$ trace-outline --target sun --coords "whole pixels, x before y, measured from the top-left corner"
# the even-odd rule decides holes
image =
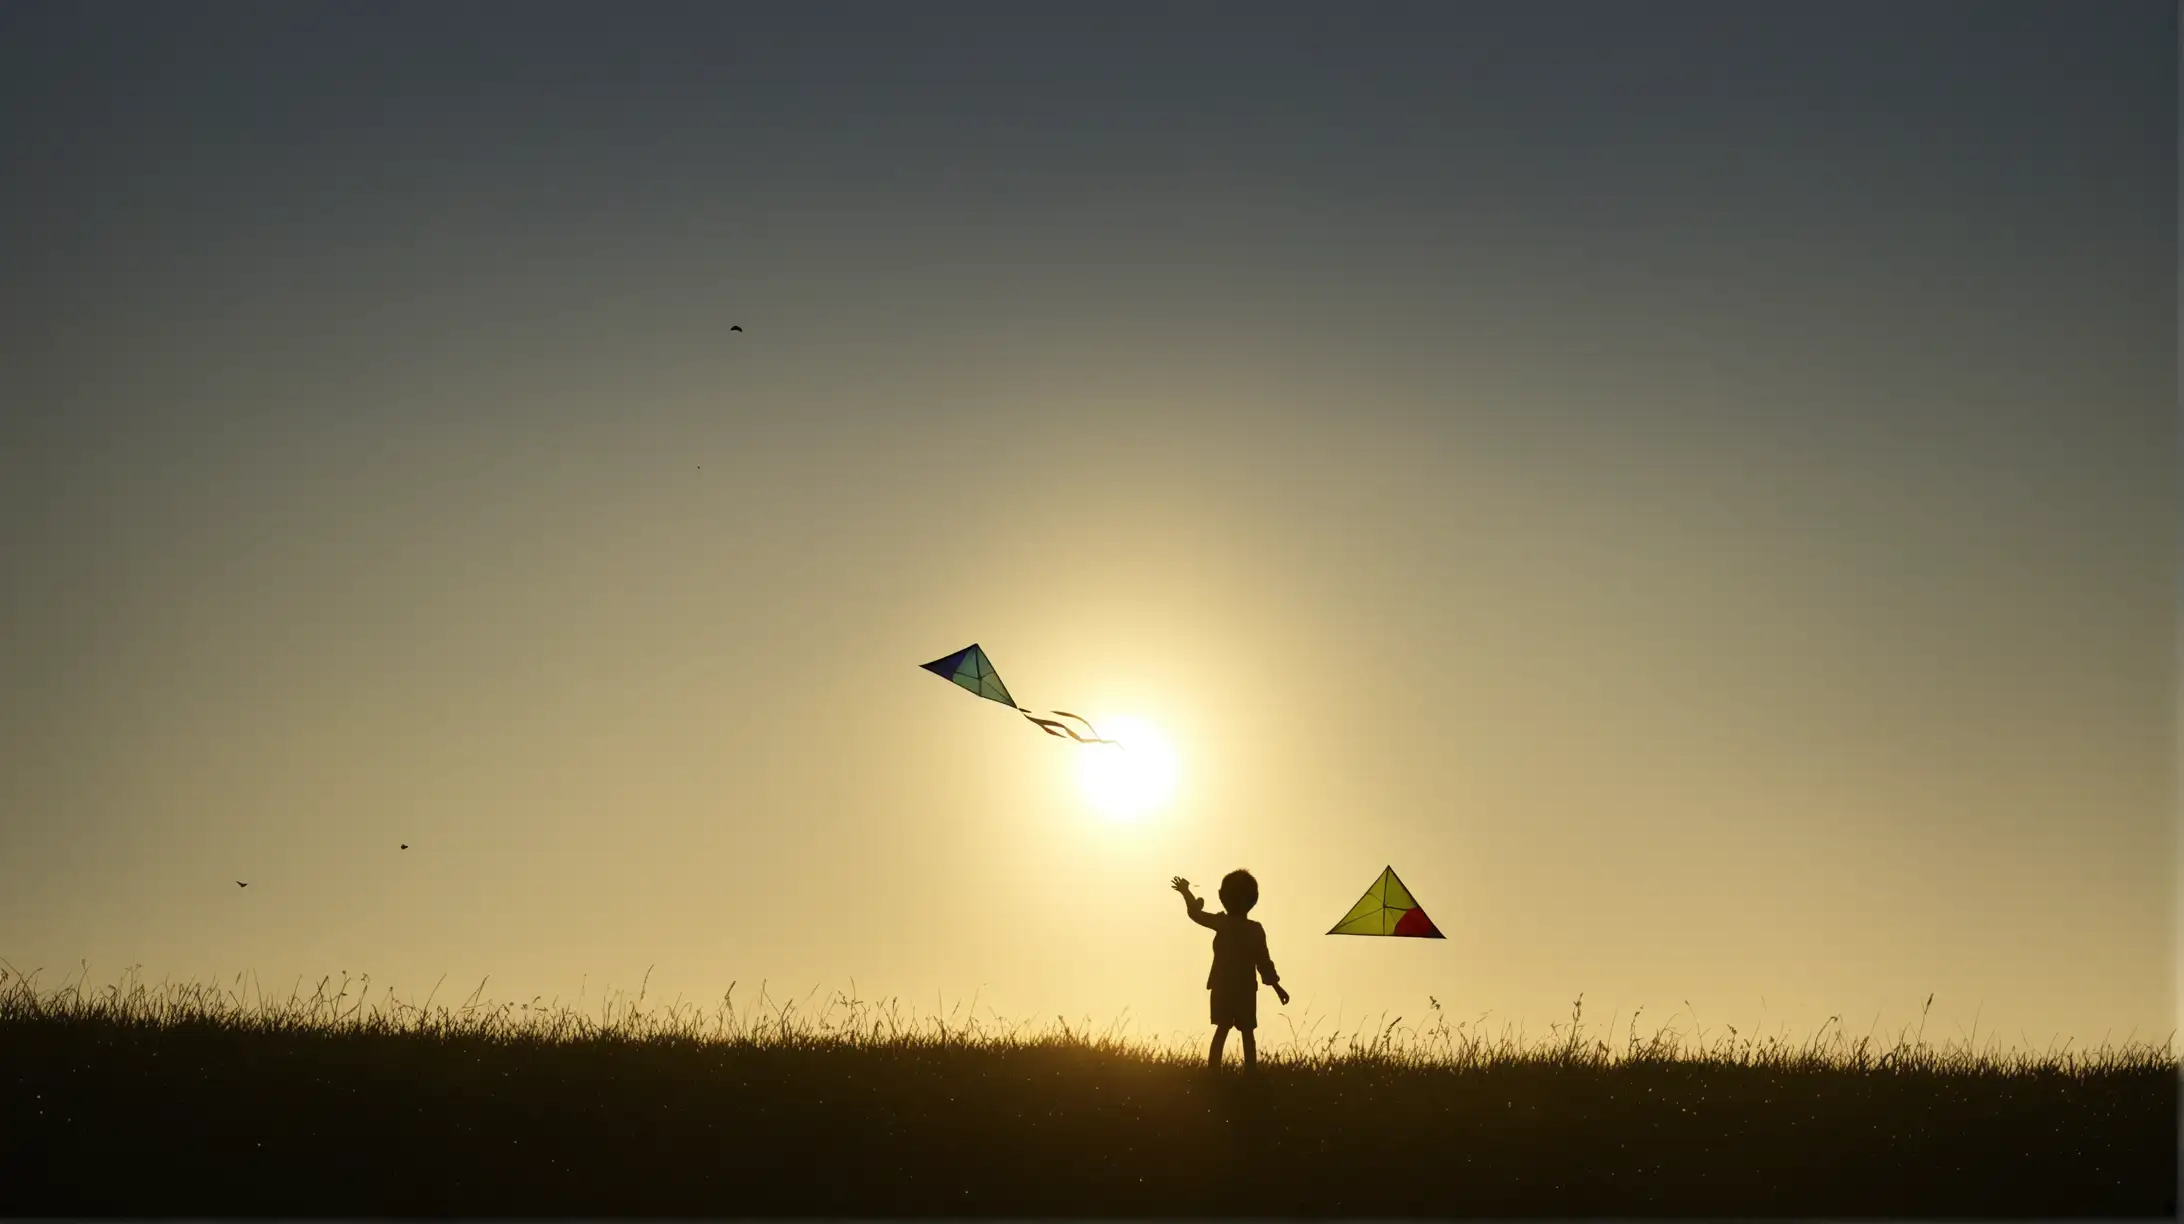
[[[1118,742],[1112,745],[1087,745],[1081,755],[1080,778],[1084,793],[1093,806],[1113,820],[1137,820],[1164,807],[1173,796],[1177,770],[1174,753],[1160,730],[1139,720],[1124,718],[1103,719],[1099,729],[1104,737]]]

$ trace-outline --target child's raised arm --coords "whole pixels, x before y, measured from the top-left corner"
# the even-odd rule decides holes
[[[1204,904],[1202,900],[1191,893],[1188,881],[1180,877],[1174,877],[1171,882],[1171,887],[1180,893],[1185,901],[1188,915],[1193,921],[1210,928],[1218,929],[1218,923],[1204,912]]]

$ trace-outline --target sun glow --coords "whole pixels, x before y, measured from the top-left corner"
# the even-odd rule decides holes
[[[1081,755],[1080,778],[1085,796],[1099,810],[1113,820],[1137,819],[1163,808],[1173,796],[1177,770],[1173,751],[1158,729],[1132,718],[1103,719],[1099,728],[1104,737],[1118,742],[1113,745],[1088,745]]]

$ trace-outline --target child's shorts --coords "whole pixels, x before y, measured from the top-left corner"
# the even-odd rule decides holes
[[[1254,1030],[1256,1026],[1257,983],[1253,982],[1249,988],[1215,987],[1210,990],[1210,1011],[1212,1023],[1218,1026],[1227,1026],[1243,1030]]]

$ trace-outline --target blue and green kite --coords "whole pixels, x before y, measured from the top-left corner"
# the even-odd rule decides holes
[[[1029,709],[1017,705],[980,646],[974,643],[967,647],[921,666],[925,669],[953,682],[974,694],[1010,707],[1051,735],[1070,738],[1081,743],[1114,744],[1118,742],[1101,738],[1092,724],[1081,716],[1058,710],[1049,713],[1083,724],[1091,734],[1083,735],[1064,723],[1034,716]]]

